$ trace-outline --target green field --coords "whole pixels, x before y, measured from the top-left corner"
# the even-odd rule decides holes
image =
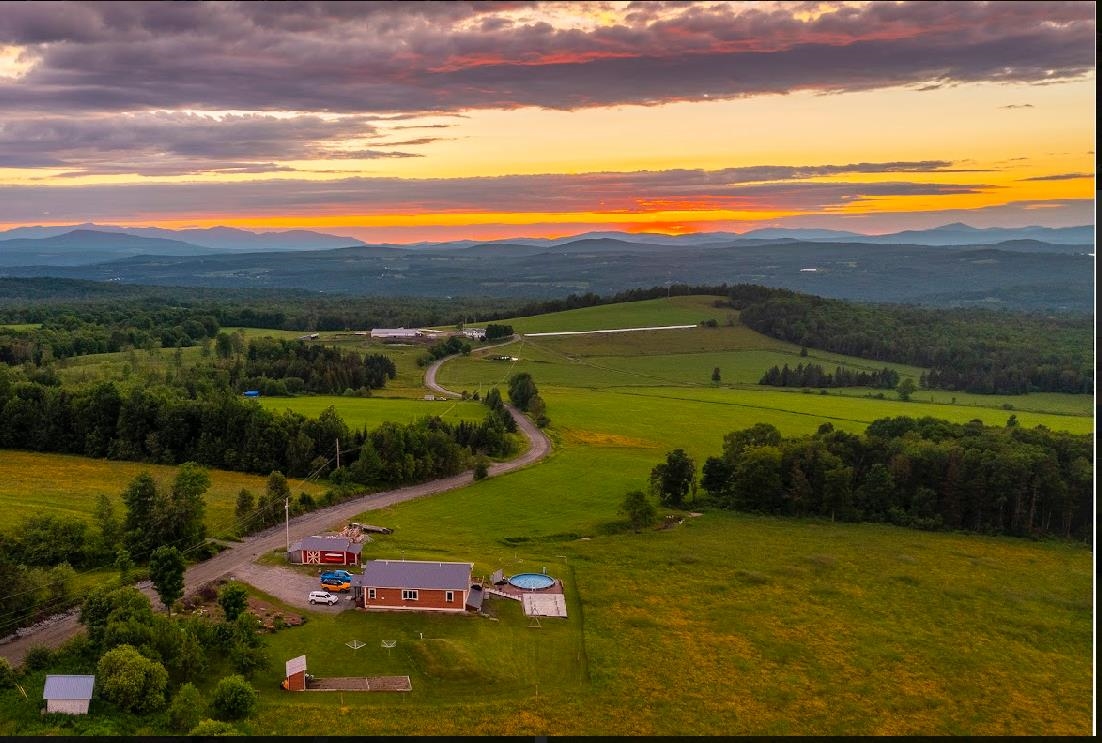
[[[517,475],[391,509],[384,516],[397,532],[371,546],[379,556],[474,560],[477,572],[545,570],[567,584],[567,620],[543,619],[535,629],[511,602],[490,599],[498,619],[345,612],[335,617],[316,614],[304,628],[281,631],[270,641],[276,667],[257,679],[263,707],[247,729],[281,735],[323,726],[346,705],[350,718],[369,717],[373,734],[619,735],[732,734],[800,735],[967,734],[1088,734],[1091,716],[1091,559],[1087,549],[1065,544],[918,532],[888,526],[840,524],[709,513],[667,531],[616,535],[614,508],[590,477],[563,478],[570,455],[564,451],[549,462]],[[415,691],[406,695],[345,694],[340,703],[327,694],[287,695],[276,690],[283,660],[306,652],[311,673],[322,676],[409,674]],[[573,465],[597,468],[603,452],[581,454]],[[611,474],[624,459],[615,455],[599,474]],[[341,643],[352,638],[367,644],[354,653]],[[397,641],[390,655],[380,646],[383,639]]]
[[[42,327],[42,323],[16,323],[14,324],[0,324],[0,330],[5,330],[19,332],[24,332],[36,330]]]
[[[376,397],[364,398],[336,396],[304,396],[289,398],[259,398],[259,402],[265,407],[278,412],[288,409],[314,419],[329,406],[333,406],[349,428],[355,431],[363,428],[372,429],[387,421],[406,423],[428,416],[436,416],[453,423],[461,420],[480,421],[485,418],[487,411],[486,407],[477,402],[456,400],[436,401]]]
[[[691,324],[695,324],[708,319],[714,319],[723,324],[728,315],[737,316],[736,312],[728,308],[716,308],[714,304],[718,297],[690,296],[590,307],[530,317],[519,317],[495,322],[510,325],[518,333],[576,331]]]
[[[119,495],[141,471],[148,471],[161,487],[169,487],[178,469],[172,466],[92,459],[74,456],[3,450],[0,456],[0,526],[7,528],[32,515],[50,513],[64,518],[91,521],[97,498],[101,493],[110,496],[117,516],[121,518],[126,511]],[[207,530],[212,537],[231,534],[236,494],[245,487],[257,495],[265,491],[266,477],[211,469],[211,486],[205,496]],[[318,498],[327,488],[323,485],[290,478],[289,483],[293,494],[305,491]]]

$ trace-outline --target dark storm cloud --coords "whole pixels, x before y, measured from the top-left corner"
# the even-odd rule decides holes
[[[200,213],[216,216],[350,213],[391,214],[446,212],[519,212],[592,211],[634,213],[654,210],[751,209],[830,209],[878,196],[973,194],[994,187],[981,184],[938,184],[909,182],[850,183],[802,180],[820,175],[897,172],[937,172],[939,163],[899,163],[891,170],[881,164],[868,164],[791,167],[766,166],[717,170],[683,170],[530,175],[428,179],[360,178],[320,181],[282,179],[234,183],[204,183],[83,186],[78,189],[17,186],[0,186],[0,221],[25,221],[48,213],[53,220],[138,219]]]
[[[620,12],[619,21],[590,28],[550,23],[520,3],[101,3],[0,3],[0,42],[24,47],[37,62],[21,79],[0,78],[0,98],[11,111],[187,109],[377,112],[451,111],[492,107],[538,106],[556,109],[722,98],[807,90],[830,92],[864,90],[896,85],[935,86],[981,81],[1038,83],[1084,75],[1094,69],[1094,9],[1090,3],[872,3],[863,7],[833,6],[812,21],[795,19],[796,5],[773,8],[747,4],[642,4]],[[575,4],[578,13],[592,6]]]

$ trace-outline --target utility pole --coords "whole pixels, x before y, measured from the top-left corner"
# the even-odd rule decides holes
[[[285,519],[286,541],[287,545],[286,550],[288,552],[290,551],[289,528],[289,498],[285,498]]]
[[[339,469],[340,467],[340,456],[339,437],[336,440],[336,468]]]

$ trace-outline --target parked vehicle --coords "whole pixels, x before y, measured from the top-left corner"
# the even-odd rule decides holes
[[[352,575],[350,572],[343,570],[331,570],[321,573],[320,577],[323,581],[328,578],[335,578],[339,579],[343,582],[347,582],[351,580]]]
[[[314,591],[309,594],[309,604],[325,603],[329,605],[333,605],[339,601],[338,597],[326,591]]]
[[[340,592],[350,590],[350,582],[339,578],[323,578],[321,581],[321,585],[324,590],[332,592]]]

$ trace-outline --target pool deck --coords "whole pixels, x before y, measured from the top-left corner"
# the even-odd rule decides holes
[[[518,599],[525,594],[554,594],[563,595],[564,592],[561,580],[556,579],[553,585],[543,589],[525,589],[517,587],[508,582],[498,585],[491,585],[487,587],[514,597]]]

